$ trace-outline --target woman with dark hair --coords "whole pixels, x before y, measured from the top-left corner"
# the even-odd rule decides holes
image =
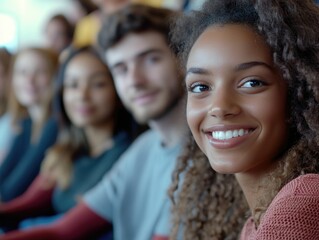
[[[183,239],[237,239],[241,228],[246,207],[243,197],[236,186],[235,177],[239,184],[247,201],[251,216],[246,222],[241,233],[241,239],[317,239],[319,231],[319,163],[318,159],[319,131],[319,91],[319,31],[317,27],[319,23],[319,9],[312,0],[299,1],[295,0],[207,0],[200,11],[193,12],[181,17],[176,21],[173,31],[174,49],[180,54],[187,72],[185,82],[188,94],[187,101],[187,119],[192,135],[191,142],[175,171],[175,180],[170,192],[176,194],[174,211],[175,221],[172,239],[176,239],[178,227],[182,226]],[[184,181],[178,185],[178,180],[182,173]]]
[[[110,170],[119,157],[127,148],[133,139],[136,125],[131,116],[123,107],[116,93],[111,75],[108,69],[94,49],[87,47],[71,52],[61,68],[58,81],[58,89],[56,99],[56,106],[59,117],[60,129],[57,142],[48,152],[43,162],[40,174],[25,193],[21,196],[5,204],[0,205],[0,225],[5,226],[9,225],[14,226],[26,218],[64,213],[75,206],[83,194],[100,181],[106,172]],[[41,218],[39,223],[46,223],[54,221],[56,217]],[[29,220],[28,225],[34,225]]]

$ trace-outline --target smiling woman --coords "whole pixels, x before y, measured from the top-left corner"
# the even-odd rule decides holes
[[[175,220],[175,229],[172,240],[176,237],[178,227],[183,225],[183,239],[237,239],[242,225],[245,208],[244,199],[246,199],[251,215],[241,232],[240,239],[316,239],[319,231],[318,223],[319,217],[319,192],[317,187],[319,183],[318,145],[319,131],[318,100],[319,74],[317,66],[319,62],[318,45],[319,33],[316,27],[319,23],[319,10],[313,1],[303,1],[233,0],[217,1],[211,0],[206,2],[201,10],[181,17],[176,21],[173,31],[174,50],[178,51],[186,69],[185,83],[187,90],[187,119],[192,135],[190,144],[181,158],[175,173],[175,181],[171,188],[173,199],[176,203],[174,208]],[[245,198],[238,191],[235,181],[234,175],[241,188]],[[178,180],[182,173],[184,182],[179,185]]]
[[[273,64],[271,54],[264,41],[249,28],[241,25],[230,24],[219,27],[210,27],[203,32],[192,47],[187,64],[188,73],[186,77],[186,84],[188,91],[187,118],[191,130],[196,141],[201,149],[207,156],[214,170],[224,173],[231,173],[255,171],[260,167],[264,168],[267,161],[272,161],[278,154],[278,149],[284,145],[286,136],[286,91],[287,87],[278,70]],[[260,152],[265,152],[261,157]],[[230,37],[236,35],[236,39]],[[198,69],[192,72],[194,68]]]

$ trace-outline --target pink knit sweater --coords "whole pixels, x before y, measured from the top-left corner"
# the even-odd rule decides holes
[[[319,174],[308,174],[306,175],[302,175],[285,185],[273,200],[269,207],[262,218],[257,230],[251,217],[248,219],[241,233],[240,240],[312,240],[319,239]]]

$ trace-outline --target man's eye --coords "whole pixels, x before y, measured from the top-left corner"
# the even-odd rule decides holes
[[[265,85],[266,84],[262,81],[254,79],[250,79],[252,80],[249,80],[245,82],[240,86],[243,88],[250,88],[261,87]]]
[[[125,66],[116,66],[118,67],[114,67],[112,70],[112,74],[117,75],[121,75],[126,73],[127,69]]]
[[[156,55],[151,55],[147,57],[146,60],[147,63],[155,63],[159,61],[160,60],[160,56]]]

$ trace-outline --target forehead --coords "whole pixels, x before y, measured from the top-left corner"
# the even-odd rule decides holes
[[[245,25],[233,24],[227,24],[220,26],[220,25],[208,27],[198,38],[195,42],[189,54],[187,66],[197,64],[204,63],[209,64],[207,63],[224,64],[226,60],[229,63],[237,64],[242,61],[261,61],[272,62],[272,55],[271,50],[261,36],[256,33],[253,29]],[[210,60],[206,61],[208,57]]]
[[[17,55],[14,66],[15,67],[20,66],[18,67],[27,65],[29,66],[34,65],[34,69],[37,66],[44,66],[49,65],[50,58],[43,54],[42,54],[39,52],[31,50],[25,50]],[[33,64],[36,60],[37,64]]]
[[[138,33],[130,33],[115,45],[107,50],[105,54],[106,60],[109,65],[113,65],[130,61],[135,59],[142,53],[146,52],[150,50],[156,50],[164,52],[170,52],[169,47],[163,34],[153,31]]]
[[[96,56],[92,53],[88,52],[82,52],[73,57],[66,66],[66,73],[72,73],[77,75],[81,75],[85,72],[93,72],[100,71],[107,72],[107,68],[103,62]]]
[[[48,23],[47,26],[46,30],[48,31],[49,30],[63,29],[63,30],[67,28],[67,25],[66,27],[65,23],[58,19],[54,20]]]
[[[84,65],[84,62],[86,65],[86,62],[98,62],[102,64],[103,66],[103,64],[99,59],[99,58],[92,53],[90,52],[80,52],[71,59],[70,60],[68,65],[80,64]]]

